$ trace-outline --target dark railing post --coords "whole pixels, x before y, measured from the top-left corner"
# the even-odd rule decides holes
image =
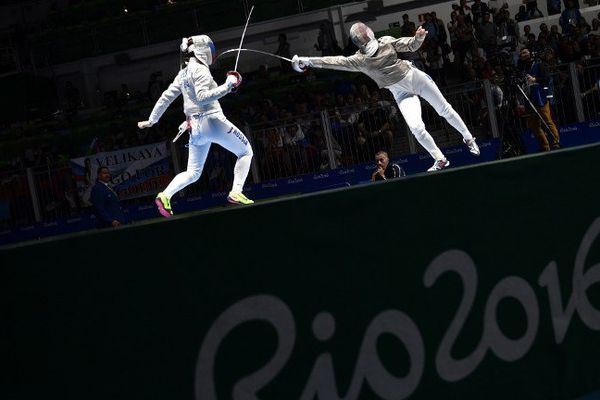
[[[33,168],[27,168],[26,171],[27,180],[33,208],[35,220],[38,223],[42,221],[41,209],[40,208],[39,197],[38,195],[33,172]]]
[[[322,127],[325,138],[328,155],[330,167],[332,170],[337,168],[336,160],[333,148],[331,128],[330,122],[329,115],[327,110],[323,110],[321,113]]]
[[[571,62],[569,65],[569,71],[572,84],[573,95],[574,99],[577,118],[577,122],[581,123],[585,121],[585,117],[584,112],[582,99],[581,95],[579,79],[575,62]]]
[[[257,183],[261,182],[261,179],[259,170],[258,165],[256,159],[256,152],[254,157],[253,155],[253,157],[251,163],[251,170],[253,178],[253,183]],[[248,123],[246,123],[245,126],[245,134],[255,152],[256,147],[255,146],[255,141],[253,140],[252,131]]]
[[[493,137],[496,138],[500,137],[499,133],[497,117],[496,112],[496,107],[492,91],[492,87],[490,81],[486,79],[483,82],[485,94],[485,97],[488,109],[488,113],[490,125],[491,132]]]

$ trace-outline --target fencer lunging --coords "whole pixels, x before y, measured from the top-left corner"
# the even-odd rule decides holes
[[[185,58],[190,57],[187,66],[183,67],[170,85],[163,93],[156,103],[147,121],[138,122],[138,128],[143,129],[156,124],[169,106],[179,95],[183,95],[183,106],[190,132],[189,143],[189,152],[187,170],[177,175],[163,192],[159,193],[155,201],[160,213],[166,217],[173,215],[170,200],[174,194],[200,178],[211,144],[216,143],[238,156],[234,169],[234,178],[232,188],[228,196],[228,202],[239,204],[250,204],[254,202],[241,193],[251,165],[253,153],[250,143],[243,133],[225,117],[218,100],[240,85],[242,78],[238,72],[228,72],[225,84],[219,86],[214,80],[209,69],[215,56],[215,47],[211,39],[205,34],[182,39],[181,50]]]
[[[293,56],[292,67],[299,72],[305,71],[308,67],[361,72],[373,79],[380,88],[386,88],[391,91],[409,128],[417,140],[429,153],[435,161],[429,171],[436,171],[447,167],[449,162],[426,129],[421,114],[421,105],[418,96],[424,99],[463,136],[463,140],[471,153],[478,156],[481,152],[474,138],[459,115],[446,100],[433,80],[426,74],[415,67],[409,62],[398,58],[397,52],[414,52],[421,46],[428,32],[421,27],[417,29],[415,36],[411,38],[394,38],[387,35],[376,40],[372,30],[363,23],[358,22],[351,26],[350,37],[359,50],[356,54],[348,57],[341,56],[327,57],[305,57]]]

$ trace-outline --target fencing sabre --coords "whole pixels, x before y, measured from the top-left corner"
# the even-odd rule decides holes
[[[240,48],[237,48],[233,49],[227,50],[219,54],[217,58],[229,53],[236,52],[237,50],[238,54],[243,51],[246,52],[251,52],[269,56],[282,60],[287,61],[291,63],[293,59],[291,59],[274,54],[263,51],[251,49]]]
[[[240,54],[239,50],[236,59],[234,69],[233,71],[226,72],[226,76],[234,75],[238,81],[238,86],[241,82],[241,76],[237,71]],[[253,5],[248,13],[248,17],[241,37],[239,48],[241,48],[242,47],[246,32],[254,7]],[[230,90],[234,93],[237,92],[237,85]]]
[[[178,132],[174,139],[172,141],[174,144],[182,135],[182,134],[186,132],[191,127],[189,122],[187,120],[180,124],[178,128]]]
[[[237,69],[240,55],[247,28],[254,8],[254,4],[250,10],[248,16],[243,32],[241,37],[238,54],[237,53],[234,69],[237,73]]]

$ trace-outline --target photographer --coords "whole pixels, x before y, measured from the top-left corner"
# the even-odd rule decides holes
[[[547,52],[540,54],[540,57],[534,58],[529,49],[523,48],[520,53],[519,69],[524,77],[529,91],[529,99],[537,111],[537,113],[533,112],[529,115],[528,124],[539,143],[542,151],[549,151],[551,146],[553,150],[554,149],[560,148],[559,139],[559,133],[552,118],[550,104],[548,100],[549,92],[550,78],[549,67],[546,60]],[[550,145],[547,137],[542,128],[542,120],[550,131],[552,138],[552,144]]]

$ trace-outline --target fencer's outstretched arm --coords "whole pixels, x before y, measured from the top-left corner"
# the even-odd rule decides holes
[[[425,40],[425,39],[428,32],[420,26],[417,29],[414,37],[407,37],[395,38],[390,36],[386,36],[379,38],[379,43],[386,44],[392,44],[397,52],[414,52],[418,50],[421,46]]]
[[[416,36],[412,37],[408,37],[394,38],[390,36],[384,36],[379,39],[379,42],[383,44],[392,44],[397,52],[414,52],[418,50],[424,42],[425,36],[420,37]]]
[[[316,68],[319,68],[336,70],[352,72],[359,72],[363,63],[361,63],[356,55],[353,55],[348,57],[342,56],[311,57],[305,58],[300,57],[299,59],[308,60],[308,66]]]
[[[363,55],[357,54],[347,57],[342,56],[324,57],[304,57],[294,56],[292,60],[292,66],[296,71],[300,72],[309,67],[329,69],[354,72],[361,72],[364,67]],[[414,37],[406,38],[394,38],[390,36],[386,36],[379,39],[379,44],[392,44],[397,52],[412,52],[418,50],[423,43],[428,32],[419,26]]]
[[[156,124],[169,106],[181,93],[181,88],[179,83],[179,79],[176,77],[166,90],[163,92],[161,96],[157,101],[153,109],[147,122],[150,124],[149,126]],[[139,126],[139,122],[138,127],[142,128],[146,127]]]
[[[298,57],[297,60],[309,67],[355,72],[360,72],[364,63],[360,61],[360,57],[356,55],[353,55],[348,57],[340,56],[312,57]],[[413,52],[418,50],[424,42],[424,37],[394,38],[390,36],[386,36],[379,39],[380,44],[392,44],[397,52]]]

